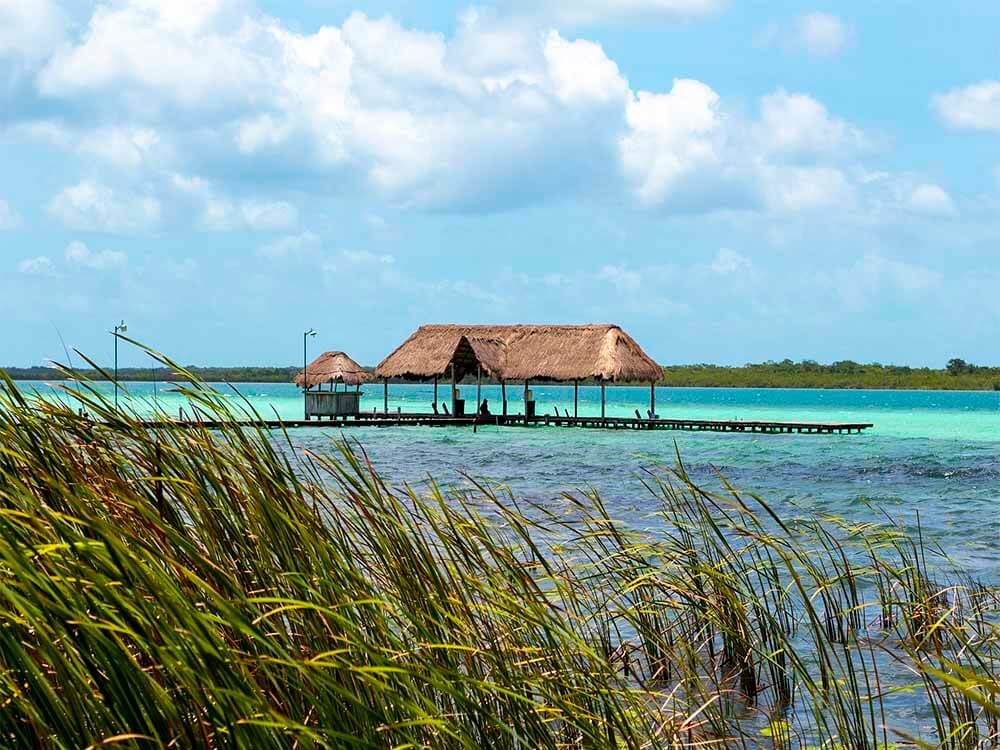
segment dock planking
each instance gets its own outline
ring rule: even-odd
[[[766,434],[810,434],[814,435],[859,434],[873,427],[873,423],[831,423],[746,420],[698,420],[662,418],[646,419],[627,417],[579,417],[540,415],[526,418],[522,415],[460,417],[429,414],[390,413],[364,413],[358,416],[323,420],[249,421],[229,423],[195,420],[148,421],[143,423],[148,429],[162,429],[170,427],[200,427],[208,429],[220,429],[227,426],[251,427],[269,429],[337,428],[410,426],[445,427],[536,427],[540,426],[611,430],[679,431]]]

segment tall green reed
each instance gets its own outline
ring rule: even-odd
[[[157,412],[155,430],[128,409],[117,411],[93,384],[82,382],[57,403],[23,395],[9,380],[0,384],[0,738],[10,746],[500,748],[815,747],[881,749],[906,740],[957,749],[992,747],[998,740],[998,593],[967,577],[940,583],[922,537],[892,523],[858,526],[830,518],[783,519],[767,503],[720,480],[717,493],[698,487],[682,466],[649,473],[646,486],[660,508],[655,529],[640,531],[614,519],[597,493],[575,492],[548,503],[524,501],[473,480],[464,491],[394,487],[378,474],[357,445],[336,442],[323,455],[298,450],[290,434],[237,425],[260,415],[191,379],[183,388],[194,422],[178,423]],[[887,707],[903,688],[924,717],[919,727],[898,727]],[[885,675],[913,674],[909,685],[892,685]]]

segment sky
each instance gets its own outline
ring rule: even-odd
[[[1000,124],[1000,5],[984,0],[940,3],[894,0],[496,0],[491,4],[402,0],[0,0],[0,365],[40,365],[74,348],[105,364],[112,356],[111,327],[125,319],[130,335],[188,365],[290,365],[301,361],[302,331],[317,328],[313,350],[345,350],[362,363],[376,364],[422,323],[619,323],[663,364],[708,362],[733,365],[786,357],[942,366],[950,357],[1000,365]],[[147,357],[126,345],[121,363],[142,366]]]

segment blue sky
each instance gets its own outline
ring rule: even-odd
[[[61,340],[105,362],[112,348],[108,328],[124,317],[132,335],[189,364],[290,364],[299,361],[302,329],[319,328],[315,349],[342,349],[373,365],[422,322],[619,322],[663,363],[740,363],[775,358],[852,359],[939,365],[952,356],[1000,364],[1000,268],[1000,77],[995,54],[1000,7],[990,2],[742,2],[727,0],[497,0],[494,4],[256,0],[0,0],[0,313],[5,321],[0,364],[33,364],[63,357]],[[128,365],[145,359],[124,351]]]

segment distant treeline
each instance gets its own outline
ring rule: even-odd
[[[958,358],[950,360],[943,369],[909,367],[876,363],[864,364],[846,360],[827,365],[810,360],[795,362],[789,359],[732,367],[707,364],[665,366],[661,385],[673,387],[792,388],[970,390],[1000,390],[1000,367],[977,366]],[[202,382],[259,383],[290,383],[300,371],[299,367],[192,367],[186,368]],[[184,379],[166,368],[119,368],[119,380],[125,382],[176,382]],[[63,378],[61,371],[47,367],[19,368],[6,368],[6,373],[14,380],[55,381]],[[96,370],[79,370],[79,376],[92,380],[103,380],[107,377]],[[471,376],[465,383],[476,382]],[[594,385],[592,380],[580,384]]]
[[[794,362],[788,359],[779,362],[773,361],[736,367],[727,367],[705,364],[665,367],[664,385],[676,387],[792,388],[870,389],[979,390],[1000,390],[1000,367],[985,367],[973,365],[957,358],[951,360],[941,369],[888,365],[877,363],[863,364],[847,360],[825,365],[809,360]]]
[[[264,367],[192,367],[186,368],[202,382],[263,383],[289,383],[300,372],[302,368],[288,367],[284,368]],[[122,382],[177,382],[185,379],[167,368],[119,368],[118,379]],[[44,381],[55,381],[64,379],[63,373],[55,368],[41,367],[23,368],[11,367],[3,369],[13,380]],[[112,372],[110,368],[104,374],[92,369],[76,371],[81,378],[96,381],[110,379]]]

